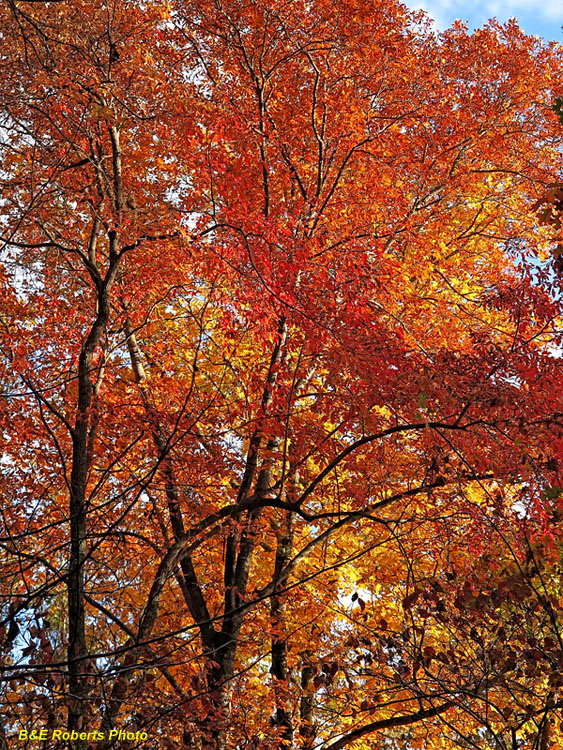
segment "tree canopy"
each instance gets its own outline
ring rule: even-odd
[[[0,436],[0,701],[4,718],[1,742],[34,748],[43,729],[54,746],[277,750],[455,748],[547,750],[561,746],[563,731],[563,583],[561,576],[563,393],[561,370],[560,213],[563,134],[557,113],[563,70],[562,49],[493,22],[472,34],[460,23],[438,35],[424,17],[394,0],[112,0],[9,1],[0,5]]]

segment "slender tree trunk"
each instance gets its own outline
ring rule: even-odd
[[[285,623],[285,613],[286,607],[284,593],[278,593],[287,583],[287,578],[280,578],[280,574],[287,564],[290,558],[293,544],[293,533],[294,513],[288,513],[285,519],[284,524],[278,531],[278,539],[274,575],[277,580],[276,589],[270,600],[270,607],[272,631],[272,662],[271,671],[274,681],[275,711],[273,719],[275,725],[280,727],[280,750],[289,750],[293,745],[293,735],[294,731],[289,692],[289,681],[290,677],[287,660],[287,637]]]
[[[92,381],[92,370],[94,354],[105,331],[109,317],[109,295],[118,265],[117,255],[114,251],[113,259],[105,279],[97,278],[97,315],[82,346],[78,367],[78,393],[77,412],[72,437],[72,460],[69,507],[70,523],[70,544],[69,571],[67,579],[68,599],[68,636],[69,688],[73,701],[69,707],[68,726],[69,730],[80,730],[87,719],[87,700],[88,686],[84,671],[87,653],[85,622],[84,562],[86,555],[87,514],[86,499],[87,483],[91,460],[91,448],[94,439],[95,421],[91,417],[94,388]],[[75,746],[80,749],[86,744],[78,739]]]
[[[235,655],[234,641],[226,633],[216,630],[210,622],[211,618],[202,592],[191,556],[185,553],[180,560],[179,581],[188,610],[198,626],[206,655],[207,669],[207,682],[212,708],[209,714],[202,722],[204,739],[202,749],[224,750],[230,716],[230,708]],[[135,379],[139,385],[146,414],[152,429],[153,441],[158,453],[165,482],[165,493],[174,542],[180,541],[186,533],[180,495],[168,444],[157,414],[151,404],[144,385],[147,378],[143,363],[143,357],[129,316],[127,316],[125,326],[128,350]],[[124,696],[118,695],[110,712],[114,716]]]
[[[313,746],[315,737],[314,714],[314,687],[313,682],[315,671],[313,666],[305,661],[302,667],[301,674],[301,684],[302,696],[300,702],[300,726],[299,733],[302,740],[301,746],[303,750],[310,750]]]
[[[77,409],[72,438],[72,460],[69,509],[70,513],[70,546],[69,571],[67,580],[68,596],[69,644],[68,648],[69,670],[69,688],[74,701],[69,708],[68,725],[69,730],[80,730],[87,719],[87,701],[88,687],[84,672],[87,650],[85,627],[84,561],[86,556],[87,513],[86,500],[87,483],[93,451],[97,421],[92,415],[93,398],[95,393],[92,377],[94,355],[106,330],[110,314],[110,293],[118,272],[121,258],[117,229],[107,231],[109,261],[105,277],[101,276],[96,257],[96,251],[101,224],[99,218],[95,216],[90,234],[87,251],[83,261],[96,290],[96,315],[81,348],[78,366],[78,392]],[[112,126],[111,133],[114,174],[113,197],[117,218],[121,211],[121,155],[118,132]],[[85,747],[85,741],[77,740],[75,746],[79,749]],[[93,163],[97,164],[96,155],[93,153]]]
[[[538,750],[549,750],[550,745],[551,723],[550,719],[546,715],[544,724],[541,730],[540,738],[538,746]]]

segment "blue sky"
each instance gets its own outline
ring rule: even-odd
[[[547,40],[556,40],[563,43],[563,33],[561,27],[563,23],[563,0],[503,0],[467,0],[463,2],[456,0],[405,0],[411,8],[423,8],[435,20],[439,29],[447,28],[457,17],[469,23],[470,30],[483,25],[492,17],[496,17],[498,21],[503,22],[513,17],[517,18],[522,29],[528,34],[541,36]]]

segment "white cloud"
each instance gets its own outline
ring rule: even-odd
[[[431,18],[435,21],[436,25],[439,29],[444,29],[451,24],[452,14],[455,18],[455,13],[456,3],[451,2],[451,0],[421,0],[417,2],[408,3],[413,10],[425,10]],[[463,17],[461,13],[458,17]]]
[[[543,24],[552,24],[554,33],[558,35],[563,19],[563,5],[561,0],[514,0],[485,0],[481,2],[467,2],[461,3],[457,0],[415,0],[408,4],[414,9],[424,9],[434,20],[438,28],[444,29],[452,23],[454,19],[460,18],[475,26],[481,26],[493,17],[502,22],[514,17],[519,18],[528,16]]]
[[[509,2],[501,2],[498,0],[490,0],[482,6],[490,16],[495,16],[500,19],[509,18],[513,16],[517,16],[521,13],[533,13],[542,17],[546,20],[562,23],[563,19],[563,6],[560,0],[544,0],[540,3],[535,0],[509,0]]]

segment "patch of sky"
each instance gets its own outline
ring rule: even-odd
[[[412,0],[408,4],[412,10],[424,10],[432,20],[436,30],[444,30],[451,26],[457,19],[464,21],[471,31],[483,26],[494,17],[501,23],[515,18],[525,33],[550,41],[563,42],[563,4],[558,0],[549,0],[539,3],[535,0],[485,0],[471,0],[462,4],[454,0]]]

